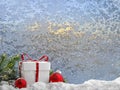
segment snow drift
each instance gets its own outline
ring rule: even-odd
[[[20,54],[24,52],[29,54],[32,57],[38,59],[40,55],[46,54],[48,55],[52,64],[52,70],[61,70],[63,75],[68,81],[70,83],[77,83],[79,84],[90,79],[108,80],[112,80],[120,76],[120,18],[120,0],[0,0],[0,54],[4,53],[8,53],[10,55],[16,54],[20,53]]]
[[[63,82],[59,83],[48,83],[48,84],[40,82],[34,84],[30,87],[21,89],[20,90],[120,90],[120,78],[118,78],[112,81],[95,80],[91,80],[87,81],[82,84],[76,84],[62,83]],[[0,90],[19,90],[13,87],[8,85],[7,85],[3,84],[5,85],[0,86]]]

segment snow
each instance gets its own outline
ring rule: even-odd
[[[48,83],[38,82],[29,87],[20,89],[21,90],[120,90],[120,77],[112,81],[97,80],[92,79],[83,83],[84,84],[72,84],[60,82],[58,83]],[[0,85],[0,90],[20,90],[17,88],[15,88],[9,85],[5,84],[4,83],[1,87]]]
[[[112,80],[120,76],[120,37],[119,33],[120,31],[120,20],[119,16],[120,8],[120,0],[60,0],[62,1],[56,0],[1,0],[0,5],[0,44],[0,54],[5,53],[10,54],[8,55],[20,54],[24,52],[29,54],[33,58],[38,59],[41,55],[46,54],[49,56],[49,61],[51,62],[53,71],[60,69],[64,77],[69,83],[73,83],[80,84],[86,81],[92,83],[87,80],[93,79],[104,80]]]

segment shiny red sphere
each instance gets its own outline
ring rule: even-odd
[[[56,72],[52,74],[51,73],[49,80],[49,82],[64,82],[64,78],[63,77],[60,73]]]
[[[27,83],[25,79],[23,78],[18,78],[15,82],[15,87],[20,88],[26,88],[27,87]]]

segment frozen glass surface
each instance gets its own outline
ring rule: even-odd
[[[24,52],[29,54],[32,58],[38,58],[42,55],[45,54],[49,56],[49,59],[52,64],[52,69],[57,71],[57,69],[61,70],[63,75],[67,80],[68,82],[73,83],[81,83],[87,80],[92,79],[97,79],[112,80],[120,76],[120,0],[0,0],[0,54],[4,53],[8,53],[9,55],[20,54]]]

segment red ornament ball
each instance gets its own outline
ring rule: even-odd
[[[56,72],[52,74],[51,73],[49,80],[49,82],[64,82],[64,79],[62,75],[60,74],[62,73]]]
[[[27,83],[25,79],[23,78],[18,78],[15,82],[15,87],[20,88],[26,88],[27,87]]]

